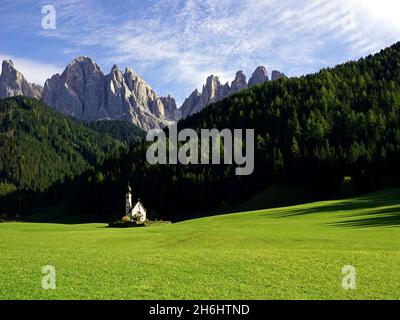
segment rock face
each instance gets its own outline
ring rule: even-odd
[[[180,109],[182,118],[185,118],[195,113],[199,112],[203,109],[210,104],[218,101],[223,99],[231,94],[231,88],[229,83],[222,85],[219,80],[217,76],[212,75],[207,78],[206,83],[203,88],[201,93],[196,89],[184,102]],[[242,84],[238,78],[238,85]]]
[[[191,93],[191,95],[187,98],[185,100],[183,104],[180,109],[182,117],[183,118],[185,118],[189,116],[190,115],[195,113],[194,110],[198,105],[202,94],[196,89],[195,91]]]
[[[285,74],[280,72],[276,70],[274,70],[273,69],[272,74],[271,78],[273,82],[274,81],[277,80],[281,78],[285,78],[286,76]]]
[[[256,68],[256,69],[249,80],[249,87],[251,87],[269,81],[268,73],[266,68],[264,66],[260,66]]]
[[[247,82],[246,77],[243,73],[243,71],[238,71],[236,74],[236,76],[231,85],[230,94],[234,94],[237,93],[242,90],[247,88],[248,86]]]
[[[160,99],[164,107],[165,116],[169,119],[176,121],[180,120],[182,116],[180,111],[177,107],[175,99],[169,95],[166,97],[161,97]]]
[[[200,93],[196,88],[184,102],[180,109],[178,109],[174,98],[170,96],[164,97],[159,97],[150,86],[129,67],[123,73],[117,65],[113,66],[110,73],[105,75],[97,64],[88,57],[83,56],[75,59],[69,64],[61,75],[57,74],[46,81],[44,88],[27,82],[22,74],[17,71],[11,61],[3,61],[0,79],[0,98],[22,95],[43,100],[46,104],[60,112],[85,121],[92,121],[106,119],[129,121],[146,130],[163,127],[200,111],[210,104],[221,100],[246,88],[269,81],[267,69],[262,66],[258,66],[247,83],[246,77],[242,71],[238,71],[232,83],[222,84],[217,76],[211,75],[207,79]],[[274,70],[271,79],[275,80],[285,77],[284,73]]]
[[[77,59],[70,63],[61,75],[57,74],[50,79],[46,81],[43,94],[43,101],[48,105],[60,112],[84,120],[94,120],[107,117],[107,112],[105,107],[104,82],[104,75],[96,64],[88,58],[83,57]]]
[[[31,84],[27,82],[23,75],[14,68],[14,63],[10,60],[5,60],[2,64],[2,72],[0,78],[0,98],[5,98],[22,95],[35,98],[40,99],[43,89],[41,86],[35,84]]]
[[[199,112],[210,104],[221,100],[246,88],[269,81],[267,69],[263,66],[259,66],[253,73],[248,83],[247,84],[246,77],[242,71],[238,71],[235,78],[230,85],[229,82],[223,85],[220,82],[218,77],[213,75],[208,77],[205,85],[204,85],[201,93],[196,89],[184,102],[180,109],[182,118],[185,118],[191,115]],[[272,76],[272,81],[286,76],[284,74],[274,70]]]
[[[97,64],[87,57],[79,57],[70,63],[61,75],[56,75],[46,81],[43,93],[43,101],[48,105],[61,112],[83,120],[90,121],[103,119],[124,120],[131,122],[146,130],[163,127],[180,118],[180,113],[176,106],[175,100],[170,96],[165,98],[159,97],[143,79],[129,68],[122,72],[116,64],[108,75],[104,75]]]

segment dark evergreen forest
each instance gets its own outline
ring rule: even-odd
[[[30,123],[21,123],[15,115],[32,102],[22,98],[3,101],[0,106],[0,118],[2,125],[0,176],[3,184],[12,184],[17,189],[26,192],[41,191],[31,198],[57,202],[66,201],[70,212],[76,214],[97,213],[107,216],[122,216],[124,212],[124,192],[129,181],[135,193],[156,216],[164,218],[186,215],[219,207],[224,204],[231,205],[239,204],[266,187],[282,181],[306,186],[326,198],[339,196],[344,184],[351,182],[352,193],[361,193],[387,186],[399,185],[400,179],[400,81],[400,42],[375,55],[329,69],[324,69],[316,74],[295,78],[286,78],[256,86],[229,97],[178,123],[179,129],[192,128],[198,131],[203,128],[255,129],[255,170],[252,176],[235,176],[235,166],[217,165],[202,166],[162,165],[152,166],[148,164],[145,157],[148,143],[140,141],[127,148],[119,148],[117,142],[111,143],[111,137],[100,145],[94,143],[83,127],[72,126],[75,122],[54,114],[50,116],[70,125],[57,126],[57,130],[50,125],[52,121],[38,123],[34,115],[42,107],[29,110],[32,114]],[[34,150],[41,144],[32,142],[32,133],[29,128],[34,127],[35,137],[39,134],[52,140],[41,148],[55,148],[51,152],[43,151],[46,157],[28,161],[11,152],[11,146],[7,142],[12,130],[21,131],[25,134],[15,141],[28,145],[34,157],[38,157]],[[38,162],[43,162],[46,173],[38,176],[36,167]],[[67,137],[68,145],[58,146],[59,137]],[[27,168],[19,171],[11,166],[23,165]],[[25,175],[15,172],[31,172]]]

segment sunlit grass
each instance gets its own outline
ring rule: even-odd
[[[65,225],[30,223],[0,223],[0,298],[7,299],[229,299],[400,299],[400,190],[389,190],[363,197],[347,200],[314,203],[287,208],[274,209],[198,219],[175,224],[147,228],[111,229],[102,224]],[[57,269],[57,290],[43,290],[41,286],[41,268],[46,265],[52,265]],[[341,269],[346,265],[353,265],[357,270],[357,290],[343,290]]]

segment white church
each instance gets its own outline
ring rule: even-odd
[[[130,221],[135,222],[138,224],[144,224],[147,218],[147,212],[143,205],[140,201],[140,199],[139,198],[137,202],[133,207],[132,198],[132,191],[129,185],[128,186],[128,190],[126,196],[126,215],[129,219]]]

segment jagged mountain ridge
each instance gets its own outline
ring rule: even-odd
[[[266,67],[262,66],[258,66],[254,71],[248,82],[246,77],[242,71],[238,71],[235,78],[230,85],[228,81],[225,85],[221,83],[218,76],[211,75],[207,78],[206,83],[203,87],[201,92],[197,89],[194,90],[184,102],[180,109],[181,114],[183,119],[191,115],[199,112],[210,104],[221,100],[244,89],[269,81],[268,73]],[[286,76],[282,73],[273,69],[271,80],[274,81]]]
[[[211,103],[216,102],[249,87],[269,81],[267,69],[262,66],[256,68],[248,82],[243,72],[238,71],[234,80],[230,83],[221,84],[217,76],[212,75],[208,78],[201,92],[196,89],[185,101],[179,110],[175,100],[171,95],[164,97],[158,96],[148,83],[131,69],[127,67],[123,73],[118,66],[114,65],[109,74],[104,74],[100,68],[93,60],[86,56],[75,58],[61,74],[56,74],[46,81],[44,87],[28,83],[22,74],[15,69],[12,61],[3,61],[0,79],[0,98],[4,98],[21,95],[38,99],[57,111],[85,121],[110,120],[121,120],[130,122],[146,130],[167,126],[200,111]],[[271,80],[276,80],[286,75],[279,71],[273,70]]]
[[[146,130],[163,127],[176,120],[176,103],[172,97],[159,97],[144,79],[127,67],[124,74],[116,64],[106,76],[97,64],[88,57],[79,57],[70,63],[62,74],[58,74],[46,81],[43,93],[43,102],[62,112],[83,120],[92,121],[104,119],[123,120],[131,122]]]
[[[41,86],[34,84],[28,83],[28,82],[21,73],[16,70],[12,61],[10,60],[4,60],[2,64],[2,70],[0,78],[0,98],[6,98],[16,96],[26,96],[34,98],[40,99],[42,95],[43,89]]]
[[[179,120],[181,116],[174,98],[170,96],[164,97],[159,97],[145,80],[127,67],[124,73],[115,64],[109,74],[104,74],[96,63],[88,57],[82,56],[73,60],[61,74],[56,74],[47,80],[44,87],[29,83],[20,72],[16,70],[11,60],[4,61],[2,65],[2,72],[0,78],[0,99],[16,96],[25,96],[35,98],[40,100],[57,111],[84,121],[94,121],[107,119],[128,121],[146,130],[164,127],[175,121]]]

